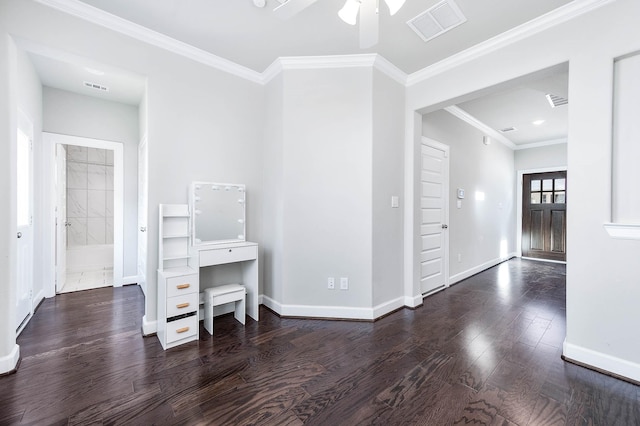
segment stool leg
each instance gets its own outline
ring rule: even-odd
[[[209,299],[205,299],[204,320],[204,325],[205,329],[209,332],[209,334],[213,335],[213,302],[212,298],[207,298]]]
[[[235,302],[235,308],[234,315],[235,319],[244,325],[245,324],[246,314],[246,298],[243,294],[243,298]]]

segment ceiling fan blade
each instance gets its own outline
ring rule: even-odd
[[[288,19],[295,15],[301,11],[317,1],[318,0],[279,0],[282,4],[276,7],[273,11],[274,15],[282,19]]]
[[[361,2],[359,18],[360,18],[359,28],[360,30],[360,48],[368,48],[378,44],[379,22],[379,17],[377,7],[378,1],[370,0]]]

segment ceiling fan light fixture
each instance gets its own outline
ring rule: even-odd
[[[390,13],[391,16],[395,15],[404,4],[406,0],[384,0],[387,5],[389,9]]]
[[[346,23],[350,25],[356,25],[357,21],[358,12],[359,12],[361,0],[346,0],[344,5],[338,13],[338,16]]]

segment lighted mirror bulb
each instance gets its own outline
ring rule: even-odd
[[[201,189],[201,186],[200,185],[196,185],[195,188],[195,190],[197,190]]]
[[[238,219],[238,223],[243,224],[244,222],[244,220],[242,219]]]
[[[244,188],[240,187],[238,187],[238,192],[244,192]]]
[[[402,7],[405,2],[405,0],[385,0],[385,2],[389,8],[390,12],[390,15],[394,16],[393,15],[398,12],[398,10]]]
[[[226,186],[225,189],[225,191],[228,191],[232,188],[230,186]]]
[[[215,191],[219,190],[219,187],[216,185],[214,185],[210,188]]]
[[[243,199],[238,199],[238,203],[242,204],[242,202],[243,204],[245,200]]]
[[[197,215],[199,215],[203,212],[201,210],[197,209],[193,212]]]
[[[344,5],[337,14],[345,23],[352,25],[356,25],[357,21],[357,18],[361,2],[361,0],[346,0]]]
[[[201,199],[201,197],[197,196],[194,197],[195,202],[199,202]]]

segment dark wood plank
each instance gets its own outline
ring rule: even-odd
[[[17,373],[0,378],[0,424],[203,424],[318,425],[367,424],[394,425],[419,424],[550,425],[640,425],[640,387],[563,361],[560,357],[565,330],[565,266],[516,259],[492,268],[424,300],[422,308],[400,310],[374,323],[282,318],[261,307],[261,321],[248,320],[244,327],[229,314],[216,319],[216,336],[209,336],[202,328],[200,340],[164,351],[155,337],[143,338],[140,333],[145,298],[137,287],[109,288],[66,294],[44,301],[18,340],[23,360]]]

